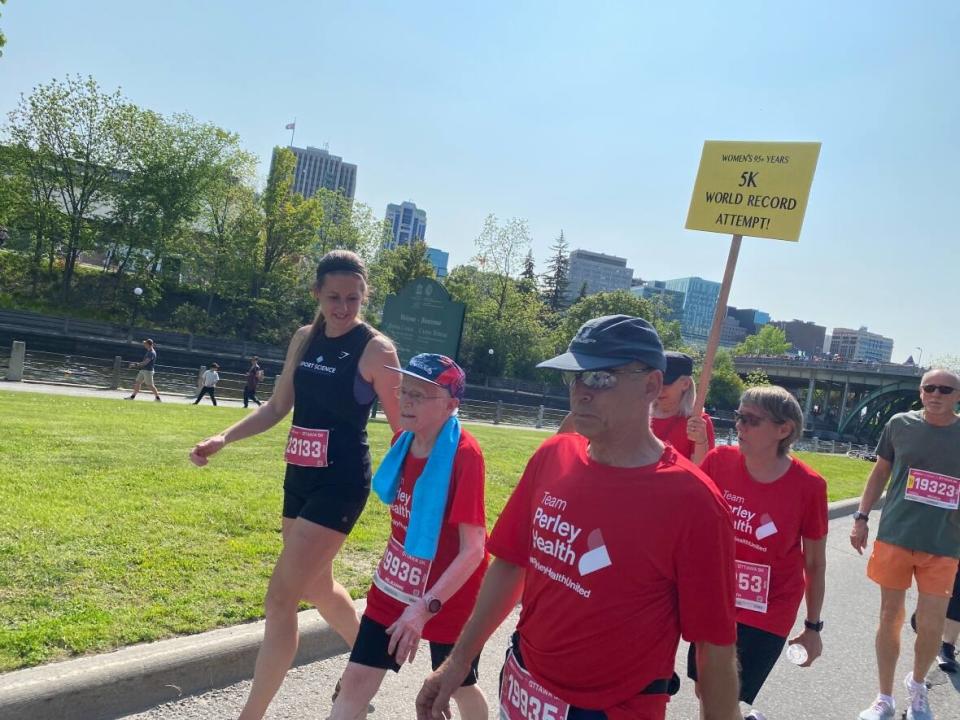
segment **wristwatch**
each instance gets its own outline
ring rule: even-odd
[[[868,521],[869,517],[869,513],[865,513],[858,510],[853,513],[852,518],[856,521],[861,520]]]
[[[442,601],[438,598],[429,595],[425,595],[424,600],[426,604],[428,612],[431,614],[435,614],[439,612],[442,607]]]
[[[806,629],[819,633],[821,632],[824,626],[824,622],[821,620],[815,623],[805,619],[804,624]]]

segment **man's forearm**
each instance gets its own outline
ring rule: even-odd
[[[494,557],[486,573],[474,609],[451,653],[451,661],[467,667],[480,652],[484,644],[517,604],[522,593],[525,568]]]
[[[881,496],[889,478],[889,469],[885,460],[883,466],[878,460],[878,463],[871,472],[865,485],[861,500],[859,507],[859,511],[865,513],[869,513],[873,508]]]
[[[740,718],[739,707],[739,681],[737,667],[735,645],[721,646],[704,643],[697,643],[696,648],[699,691],[704,720],[734,720]]]
[[[821,616],[825,594],[825,574],[826,569],[825,565],[807,566],[805,573],[806,577],[805,599],[806,611],[806,619],[815,622],[821,620]]]

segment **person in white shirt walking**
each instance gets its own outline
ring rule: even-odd
[[[194,405],[198,404],[205,395],[209,395],[214,406],[218,406],[215,394],[215,387],[220,378],[218,371],[220,366],[216,363],[212,363],[209,369],[204,372],[201,381],[202,386],[196,399]]]

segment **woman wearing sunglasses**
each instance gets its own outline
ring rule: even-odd
[[[802,434],[803,416],[796,398],[781,386],[752,387],[743,394],[735,417],[739,446],[717,447],[708,453],[701,467],[713,480],[731,509],[736,536],[737,584],[737,647],[741,670],[740,700],[751,705],[780,656],[795,621],[802,597],[806,602],[805,630],[789,642],[803,645],[808,656],[802,667],[808,667],[821,653],[821,613],[825,587],[827,516],[826,482],[819,474],[789,454],[790,446]],[[688,675],[696,681],[696,659],[692,652],[688,658]],[[764,715],[753,709],[746,717],[763,720]]]

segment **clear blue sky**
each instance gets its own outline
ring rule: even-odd
[[[719,280],[730,239],[683,228],[703,140],[815,140],[824,143],[799,244],[745,237],[730,304],[767,310],[777,319],[801,318],[831,327],[863,325],[895,339],[894,360],[923,350],[923,360],[960,352],[957,318],[960,265],[956,223],[949,213],[957,207],[959,143],[960,2],[765,3],[543,2],[461,3],[195,2],[9,0],[0,20],[9,41],[0,65],[0,112],[7,113],[34,84],[70,73],[92,74],[107,90],[119,86],[138,104],[166,113],[185,111],[239,133],[245,146],[267,162],[272,146],[290,142],[283,125],[297,117],[296,144],[322,146],[358,165],[357,197],[382,214],[387,203],[411,199],[428,212],[428,243],[449,250],[453,265],[468,260],[485,214],[529,219],[538,266],[562,227],[571,245],[626,257],[637,275],[650,280],[693,275]]]

